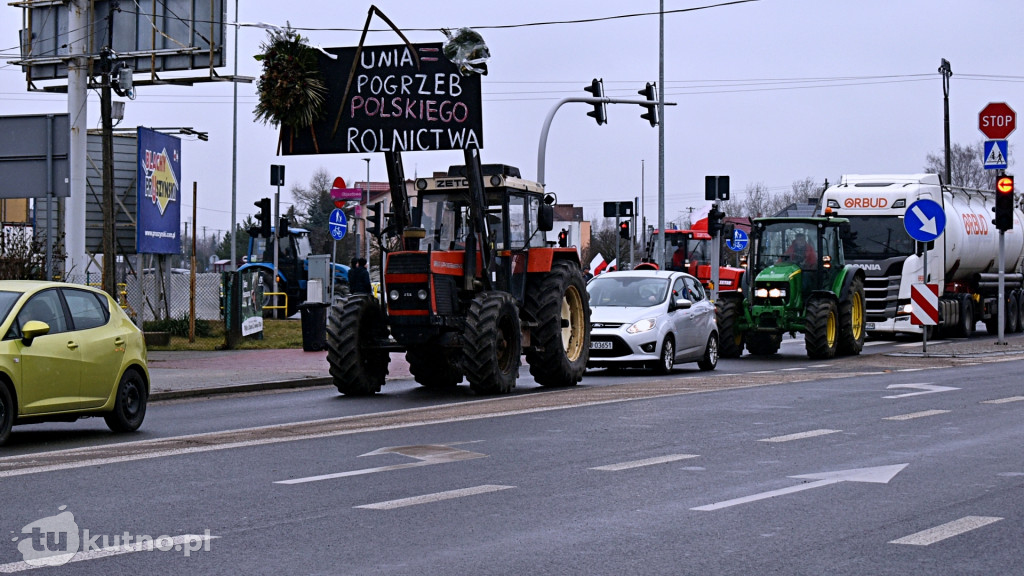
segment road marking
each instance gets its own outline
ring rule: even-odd
[[[1024,396],[1013,396],[1015,397],[1010,397],[992,400],[983,401],[980,403],[987,404],[1000,404],[1013,402],[1020,401],[1024,400]]]
[[[958,390],[961,388],[935,385],[924,383],[917,383],[913,384],[899,384],[887,386],[887,389],[913,389],[922,390],[919,392],[914,392],[896,395],[884,396],[885,399],[895,399],[934,393],[941,392]]]
[[[156,540],[149,540],[126,545],[103,547],[76,552],[66,563],[79,562],[143,551],[151,552],[155,549],[168,552],[172,546],[175,551],[197,551],[203,548],[203,544],[220,536],[187,534],[173,537],[162,537]],[[4,564],[0,564],[0,574],[16,573],[50,566],[35,565],[22,561]],[[200,544],[200,548],[193,548],[193,544]]]
[[[894,347],[917,347],[921,346],[921,343],[915,342],[909,342],[911,343],[895,344]],[[928,344],[935,345],[942,344],[946,344],[951,341],[947,341],[939,340],[933,341],[929,340]]]
[[[411,446],[382,448],[359,456],[361,457],[388,454],[399,454],[413,458],[418,461],[400,464],[299,478],[273,482],[277,484],[291,485],[390,471],[487,457],[487,455],[479,453],[457,449],[446,445],[419,445]]]
[[[760,371],[756,371],[748,372],[748,374],[770,374],[776,372],[773,370],[762,370]]]
[[[665,456],[655,457],[633,461],[590,468],[591,470],[608,471],[618,471],[659,464],[700,457],[699,455],[687,454],[674,454]]]
[[[858,482],[879,483],[886,484],[908,464],[903,464],[828,472],[796,476],[792,476],[789,478],[818,480],[816,482],[802,483],[789,487],[693,508],[690,510],[703,511],[713,511],[738,505],[811,489],[847,481]]]
[[[890,342],[886,341],[869,341],[871,342],[866,342],[862,345],[865,347],[877,346],[879,345],[890,344]]]
[[[942,414],[949,413],[949,410],[927,410],[917,412],[894,416],[883,418],[883,420],[903,421],[908,420]]]
[[[806,367],[809,368],[815,368],[813,369],[821,368],[825,368],[832,367],[832,364],[818,364],[814,365],[810,365]]]
[[[809,368],[805,367],[794,367],[792,368],[782,368],[781,371],[799,371],[806,370]]]
[[[768,442],[777,443],[803,439],[841,432],[841,430],[823,429],[819,429],[809,431],[781,436],[779,436],[757,440],[761,442]]]
[[[353,508],[380,510],[388,510],[464,497],[500,491],[515,488],[515,486],[499,485],[483,485],[474,487],[447,491],[400,499],[356,506]]]
[[[1004,519],[999,517],[968,516],[963,518],[889,542],[891,544],[927,546]]]

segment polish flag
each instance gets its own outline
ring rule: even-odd
[[[617,259],[613,259],[607,266],[604,271],[613,271],[618,269],[616,267],[617,263]]]
[[[701,230],[706,232],[708,229],[708,216],[712,206],[712,203],[706,203],[702,208],[691,214],[691,223],[690,230]]]
[[[607,265],[607,263],[599,252],[592,260],[590,264],[590,269],[591,273],[595,276],[599,274]]]

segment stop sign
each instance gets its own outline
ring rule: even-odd
[[[979,114],[979,128],[989,139],[998,140],[1004,139],[1015,130],[1016,116],[1015,112],[1005,103],[999,102],[988,103]]]

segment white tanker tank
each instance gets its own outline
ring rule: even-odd
[[[945,228],[928,251],[928,283],[938,284],[940,297],[940,327],[970,336],[977,321],[984,321],[991,334],[998,329],[997,315],[999,234],[993,223],[995,192],[943,186],[935,173],[905,175],[847,175],[823,193],[821,209],[850,220],[852,238],[843,244],[846,260],[865,269],[866,328],[871,333],[921,333],[921,327],[910,323],[911,284],[923,283],[923,256],[915,253],[915,243],[904,228],[904,216],[908,207],[918,200],[929,199],[942,206],[946,217]],[[1006,332],[1017,332],[1024,326],[1021,265],[1024,258],[1024,213],[1015,208],[1013,229],[1005,233],[1004,258],[1006,289]]]

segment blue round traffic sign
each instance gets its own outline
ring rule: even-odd
[[[920,242],[929,242],[934,240],[943,232],[946,222],[946,216],[941,205],[931,199],[920,199],[911,204],[907,209],[904,219],[904,225],[907,232],[912,238]]]
[[[733,232],[733,237],[726,241],[726,246],[733,251],[739,252],[743,250],[747,247],[749,240],[747,233],[741,229],[737,228]]]
[[[345,237],[347,230],[347,219],[343,210],[337,208],[331,211],[329,222],[329,230],[332,237],[336,240],[340,240]]]

